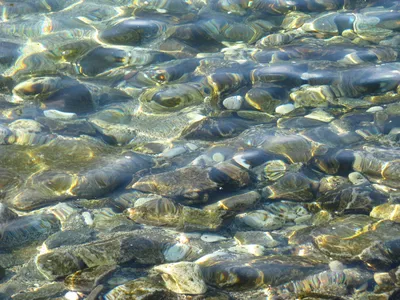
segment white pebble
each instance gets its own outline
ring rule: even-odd
[[[77,292],[74,292],[70,291],[66,293],[64,297],[65,299],[70,300],[79,300],[80,298]]]
[[[46,115],[44,116],[51,119],[54,119],[71,120],[77,118],[77,114],[73,113],[69,113],[56,110],[46,110],[42,112]]]
[[[198,149],[198,146],[192,143],[186,143],[185,145],[190,151],[194,151]]]
[[[276,113],[284,115],[284,114],[288,114],[289,113],[295,109],[295,106],[292,104],[285,104],[283,105],[277,106],[275,110]]]
[[[216,162],[223,162],[225,160],[225,156],[221,153],[215,153],[212,157],[212,159]]]
[[[212,234],[204,234],[201,236],[201,240],[211,243],[220,241],[228,239],[220,235]]]
[[[223,106],[227,109],[232,110],[239,110],[241,107],[244,101],[243,97],[241,96],[234,96],[226,98],[223,102]]]
[[[161,157],[172,158],[182,154],[186,152],[186,148],[182,146],[177,147],[173,148],[162,152],[160,155]]]
[[[158,196],[152,196],[148,197],[143,197],[138,199],[134,202],[134,206],[135,208],[140,206],[146,203],[147,202],[155,200],[161,198]]]
[[[348,175],[348,179],[355,185],[360,185],[365,184],[370,182],[360,173],[358,172],[352,172]]]
[[[392,128],[390,132],[389,131],[388,135],[396,135],[400,133],[400,128],[398,127],[394,127],[396,128]]]
[[[83,212],[82,214],[82,218],[83,217],[86,224],[90,226],[93,224],[93,220],[91,214],[88,212]]]
[[[384,110],[383,109],[383,107],[379,106],[372,106],[374,107],[370,107],[367,111],[366,109],[366,112],[371,113],[377,112],[380,111]]]
[[[309,114],[304,116],[306,118],[312,119],[324,122],[329,122],[335,119],[332,115],[322,110],[317,110],[315,111],[314,111]]]
[[[265,247],[257,244],[250,244],[246,245],[243,245],[235,246],[227,249],[231,252],[237,253],[241,253],[250,254],[256,256],[263,256],[265,252]]]
[[[329,267],[331,271],[336,272],[340,272],[344,270],[345,268],[345,266],[340,261],[334,260],[329,263]]]

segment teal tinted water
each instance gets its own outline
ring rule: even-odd
[[[2,0],[0,23],[0,299],[399,299],[400,204],[399,200],[400,158],[399,136],[400,120],[400,61],[400,7],[398,1],[302,0],[16,0]]]

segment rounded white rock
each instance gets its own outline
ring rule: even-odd
[[[348,179],[355,185],[360,185],[369,183],[369,181],[359,172],[353,172],[348,175]]]
[[[284,104],[279,106],[278,105],[275,109],[275,111],[277,114],[281,114],[284,115],[289,113],[295,109],[295,106],[292,104]]]
[[[221,153],[217,152],[219,153],[212,154],[214,155],[212,157],[213,161],[218,162],[223,162],[225,160],[225,156]]]
[[[227,238],[220,235],[214,234],[204,234],[201,236],[201,240],[211,243],[220,241],[224,240],[228,239]]]
[[[365,111],[369,113],[374,113],[380,111],[384,110],[383,109],[383,107],[379,106],[374,106],[372,107],[371,107],[367,110]]]
[[[70,300],[77,300],[81,299],[77,292],[76,292],[71,291],[67,292],[64,296],[65,299]]]
[[[53,119],[70,120],[77,119],[77,115],[76,113],[72,113],[64,112],[56,110],[47,110],[43,111],[44,116],[48,118]]]
[[[229,97],[223,100],[223,105],[226,109],[233,110],[239,110],[241,107],[244,101],[243,97],[241,96],[231,96],[233,97]]]

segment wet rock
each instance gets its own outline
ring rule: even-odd
[[[331,257],[354,260],[358,260],[358,255],[363,258],[363,252],[375,243],[383,244],[388,243],[391,245],[392,241],[396,246],[396,242],[394,241],[393,234],[396,234],[400,229],[397,224],[390,221],[383,221],[364,227],[360,232],[353,236],[341,237],[334,233],[332,234],[324,234],[317,236],[314,240],[317,246],[322,252],[326,253]]]
[[[59,282],[53,282],[49,283],[46,283],[40,286],[35,289],[31,289],[20,291],[20,292],[13,295],[12,294],[12,299],[24,300],[37,299],[51,297],[55,297],[62,293],[65,289],[63,284]]]
[[[0,241],[0,248],[4,250],[9,250],[35,243],[39,243],[43,241],[52,234],[56,232],[60,229],[60,223],[54,215],[48,214],[42,214],[40,215],[36,215],[20,217],[1,225],[2,229],[2,233]]]
[[[223,100],[223,105],[226,109],[233,110],[239,110],[241,107],[244,101],[243,97],[239,96],[231,96],[233,97],[229,97]]]
[[[117,268],[114,266],[110,266],[104,265],[106,266],[101,266],[85,269],[81,271],[77,271],[77,272],[65,278],[64,283],[67,289],[72,291],[89,292],[93,290],[100,283],[106,279],[104,278],[108,276]]]
[[[293,202],[281,201],[282,202],[277,202],[266,205],[264,205],[264,209],[269,212],[280,217],[286,221],[284,222],[293,222],[297,224],[308,222],[310,220],[311,216],[310,212],[303,206]]]
[[[0,206],[0,224],[7,223],[18,218],[18,214],[17,214],[11,210],[4,204],[1,203]]]
[[[46,110],[43,112],[45,117],[52,119],[71,120],[78,118],[76,117],[78,116],[74,113],[68,113],[55,110]]]
[[[322,195],[323,194],[332,190],[338,190],[346,187],[350,185],[350,181],[346,178],[341,176],[325,176],[327,177],[323,177],[320,181],[319,187],[319,191]]]
[[[93,239],[93,235],[91,231],[89,230],[82,230],[78,231],[64,230],[65,231],[60,231],[48,237],[44,243],[44,246],[48,249],[52,249],[57,248],[62,246],[83,244],[92,240]]]
[[[293,256],[294,257],[275,256],[257,257],[240,254],[227,254],[222,252],[205,256],[196,261],[200,266],[204,277],[207,283],[213,286],[228,290],[248,290],[256,288],[260,288],[266,286],[276,286],[290,281],[299,279],[303,277],[321,270],[321,266],[305,258]]]
[[[215,234],[204,234],[201,236],[201,240],[211,243],[227,240],[227,238],[223,236]]]
[[[278,114],[282,114],[283,115],[287,114],[291,112],[295,109],[295,106],[292,104],[286,104],[278,106],[275,108],[275,112]]]
[[[122,231],[128,231],[133,230],[138,228],[138,226],[121,214],[117,214],[109,208],[102,208],[104,209],[95,210],[93,213],[93,220],[91,226],[93,228],[104,233]]]
[[[117,236],[106,239],[72,247],[62,247],[43,254],[39,254],[35,259],[35,263],[37,268],[42,275],[49,279],[53,279],[60,278],[84,269],[88,267],[92,267],[108,265],[113,265],[130,261],[135,261],[139,263],[150,264],[162,263],[164,261],[163,246],[167,241],[170,242],[170,238],[157,234],[152,234],[151,237],[146,235],[140,236],[139,232],[118,235]]]
[[[188,202],[202,202],[207,201],[209,193],[216,190],[218,186],[215,182],[211,180],[206,169],[201,168],[194,166],[190,166],[172,171],[144,177],[132,185],[132,188],[140,191],[157,194],[167,197],[174,198],[182,198]]]
[[[303,202],[312,201],[314,197],[313,188],[313,182],[305,176],[301,174],[297,173],[290,173],[285,175],[281,178],[277,180],[274,184],[267,187],[263,189],[263,193],[264,197],[271,199],[284,199]]]
[[[353,269],[347,269],[340,271],[325,271],[318,274],[308,276],[302,280],[288,283],[273,289],[269,292],[271,296],[273,295],[282,297],[296,295],[300,295],[305,296],[309,295],[312,297],[317,294],[321,297],[338,297],[339,295],[344,296],[348,294],[348,288],[357,288],[372,277],[370,273],[355,268]]]
[[[20,210],[28,210],[71,198],[90,198],[99,196],[111,191],[127,183],[135,172],[152,166],[152,160],[148,157],[133,153],[127,152],[112,162],[107,162],[104,164],[78,174],[72,174],[65,172],[44,171],[33,176],[27,184],[27,187],[20,192],[17,196],[10,201],[10,206],[14,207]]]
[[[387,240],[372,242],[370,246],[362,251],[359,256],[362,261],[369,267],[379,270],[388,270],[396,266],[400,263],[399,255],[400,251],[400,239],[393,238]]]
[[[182,133],[182,137],[186,139],[201,140],[210,141],[217,140],[221,138],[228,138],[236,136],[249,127],[247,123],[243,120],[225,117],[215,118],[208,117],[196,122],[184,129]]]
[[[263,246],[272,248],[275,247],[280,244],[280,243],[273,238],[269,232],[259,231],[241,231],[236,233],[234,237],[236,241],[240,243],[242,245],[254,244],[258,244]]]
[[[326,107],[329,102],[333,102],[335,96],[331,90],[328,86],[323,86],[315,87],[307,86],[301,88],[297,91],[291,93],[290,95],[291,99],[295,102],[295,106],[300,107]]]
[[[203,208],[206,210],[221,210],[231,212],[238,212],[246,210],[252,207],[258,202],[261,197],[259,193],[255,191],[250,191],[252,192],[243,193],[219,200],[219,201],[213,204],[208,205]]]
[[[271,137],[267,140],[261,145],[262,149],[270,153],[281,156],[289,161],[289,162],[294,163],[301,162],[305,163],[309,161],[314,154],[315,150],[312,144],[304,138],[300,136],[277,136]]]
[[[400,222],[400,205],[398,204],[390,204],[386,203],[386,204],[379,205],[374,207],[370,213],[370,216],[374,218],[391,220],[392,221],[396,222]]]
[[[265,253],[266,255],[266,251],[265,247],[257,244],[250,244],[248,245],[240,245],[228,248],[228,251],[231,253],[242,254],[250,254],[254,256],[259,257],[264,256]]]
[[[167,226],[174,227],[178,230],[189,231],[217,231],[221,226],[223,221],[222,216],[226,213],[223,211],[219,211],[204,209],[200,209],[188,206],[184,206],[166,198],[161,198],[147,201],[140,205],[135,206],[135,208],[128,209],[127,213],[129,217],[136,222],[141,223],[162,226]]]
[[[244,187],[250,184],[251,180],[248,170],[236,164],[234,160],[230,161],[225,161],[218,164],[211,168],[209,172],[209,178],[220,186],[224,187],[227,189],[236,189]]]
[[[318,197],[317,201],[323,209],[333,212],[334,211],[338,213],[362,213],[367,214],[371,211],[373,207],[382,203],[386,200],[384,196],[379,194],[375,192],[371,188],[365,187],[348,187],[344,188],[340,188],[336,190],[332,190],[325,193]]]
[[[239,214],[234,218],[241,224],[243,224],[257,230],[272,230],[281,228],[285,223],[284,219],[280,217],[268,212],[264,210],[257,210],[241,214]]]
[[[151,298],[160,299],[160,298],[167,299],[176,299],[176,296],[167,289],[161,281],[156,278],[151,277],[151,278],[146,277],[130,281],[122,285],[117,286],[105,295],[105,299],[110,300],[124,299],[125,298],[130,297],[138,299],[143,300]]]
[[[167,288],[172,291],[179,294],[203,294],[207,291],[207,287],[203,279],[200,267],[196,263],[188,262],[178,262],[180,263],[167,264],[156,266],[154,269],[158,272],[160,272],[165,283]]]

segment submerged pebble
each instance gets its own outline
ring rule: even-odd
[[[12,1],[1,1],[0,62],[0,298],[20,300],[39,299],[108,299],[220,299],[399,299],[400,250],[400,104],[400,5],[396,0],[353,1],[287,0],[88,0]]]

